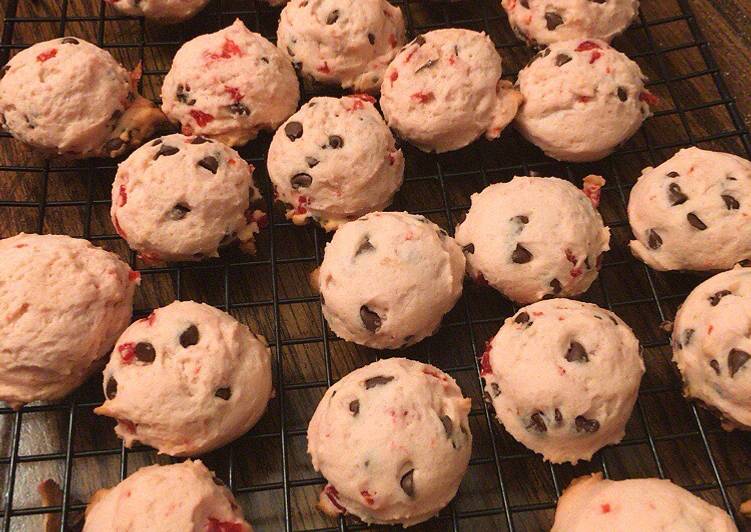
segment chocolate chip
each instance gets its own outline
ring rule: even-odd
[[[246,116],[250,115],[250,109],[244,104],[240,102],[233,102],[229,107],[229,112],[233,114]]]
[[[618,97],[620,101],[625,102],[626,102],[628,98],[628,94],[627,90],[623,87],[618,87],[617,92]]]
[[[709,363],[710,365],[717,375],[720,375],[720,371],[721,372],[719,363],[716,359],[712,359]]]
[[[419,67],[415,70],[415,74],[423,70],[431,67],[436,64],[438,60],[429,59],[428,61]]]
[[[695,331],[694,329],[686,329],[682,334],[682,346],[688,346],[690,343],[692,338]]]
[[[593,433],[598,431],[600,427],[599,421],[592,419],[588,419],[580,415],[575,418],[575,424],[577,432],[585,431],[583,432]]]
[[[662,239],[658,233],[653,229],[649,229],[647,233],[648,239],[648,245],[650,249],[656,250],[660,248],[663,243]]]
[[[155,160],[162,156],[170,156],[175,154],[179,152],[179,148],[165,144],[161,144],[161,145],[158,151],[155,155],[153,159]]]
[[[530,420],[530,424],[526,426],[527,430],[532,429],[538,432],[546,432],[547,429],[542,412],[536,412],[531,416]]]
[[[269,64],[269,59],[266,57],[261,57],[261,61],[262,61],[267,64]]]
[[[560,425],[563,421],[563,417],[559,409],[556,408],[554,412],[554,414],[555,420],[557,425]]]
[[[118,383],[114,377],[110,377],[106,384],[105,394],[106,398],[111,400],[115,398],[117,393]]]
[[[333,10],[328,16],[326,20],[326,24],[328,25],[332,25],[333,24],[338,20],[339,16],[339,10]]]
[[[740,208],[740,204],[737,199],[736,200],[733,196],[727,195],[723,195],[721,196],[728,210],[736,210]]]
[[[463,252],[471,254],[474,254],[475,250],[475,247],[473,243],[471,243],[464,246],[463,247]]]
[[[515,323],[520,324],[528,323],[530,321],[530,317],[528,313],[526,312],[520,312],[516,317],[514,320]]]
[[[717,292],[708,298],[711,306],[717,306],[722,298],[733,293],[729,290],[722,290]]]
[[[343,147],[343,140],[341,136],[335,135],[330,135],[328,141],[328,145],[333,149],[339,149]]]
[[[679,177],[680,175],[678,172],[672,171],[668,173],[667,172],[667,177],[674,178]]]
[[[400,481],[400,485],[403,491],[410,497],[414,497],[414,478],[413,480],[414,468],[403,475]]]
[[[580,343],[573,341],[570,346],[565,356],[566,360],[570,362],[587,362],[589,361],[587,353],[584,347]]]
[[[319,164],[319,160],[313,157],[306,157],[305,160],[309,168],[313,168]]]
[[[726,179],[732,181],[737,181],[737,178],[732,176],[727,176]]]
[[[572,57],[566,54],[558,54],[555,59],[555,62],[556,66],[560,67],[566,64],[572,60]]]
[[[553,294],[557,295],[558,294],[562,292],[562,286],[559,280],[555,278],[554,279],[550,281],[549,285],[553,291]]]
[[[155,359],[156,353],[154,348],[152,344],[147,342],[140,342],[135,345],[134,352],[137,360],[146,363],[152,363]]]
[[[224,400],[229,400],[231,396],[231,389],[228,387],[222,387],[224,388],[220,388],[215,391],[215,396]]]
[[[167,215],[171,220],[176,221],[182,220],[191,210],[190,208],[182,204],[176,204],[168,213]]]
[[[492,394],[493,397],[498,397],[501,393],[500,386],[496,383],[491,383],[490,386],[491,386]]]
[[[518,215],[511,218],[511,221],[522,225],[525,225],[529,223],[529,219],[527,216],[523,215]]]
[[[414,40],[413,42],[420,46],[424,45],[426,41],[423,35],[418,35]]]
[[[212,141],[202,136],[197,136],[191,140],[190,143],[195,145],[210,142]]]
[[[79,43],[80,42],[76,39],[72,37],[66,37],[61,40],[61,44],[69,44],[78,45]]]
[[[195,99],[191,98],[189,93],[190,89],[189,85],[178,84],[176,90],[176,99],[180,102],[190,106],[194,105],[197,101]]]
[[[365,386],[366,390],[379,386],[385,385],[394,380],[394,376],[376,376],[365,380]]]
[[[355,399],[349,403],[349,409],[351,413],[356,417],[359,413],[360,408],[360,404],[359,400]]]
[[[381,319],[379,315],[371,310],[366,305],[362,305],[360,309],[360,314],[361,320],[365,328],[370,331],[374,332],[381,327]]]
[[[371,45],[375,45],[375,35],[372,33],[368,33],[367,36],[369,41]]]
[[[215,157],[211,156],[207,156],[199,160],[197,164],[201,167],[209,171],[213,174],[216,174],[219,165],[218,161]]]
[[[528,0],[520,0],[520,2],[521,6],[527,9],[529,9],[529,5]]]
[[[186,329],[184,330],[180,336],[179,340],[181,345],[185,348],[189,347],[198,343],[200,338],[198,329],[195,325],[191,325]]]
[[[155,139],[151,144],[151,146],[156,146],[162,143],[162,139]]]
[[[442,424],[447,437],[450,438],[453,432],[453,423],[450,417],[446,415],[440,415],[439,418]]]
[[[731,379],[738,372],[751,357],[747,352],[737,349],[732,349],[728,356],[728,365],[730,373]]]
[[[512,254],[512,260],[514,263],[521,264],[527,263],[532,260],[533,256],[528,250],[519,244],[518,243],[515,249]]]
[[[563,23],[563,19],[559,14],[552,12],[546,12],[545,17],[547,25],[547,29],[550,31],[554,30]]]
[[[294,141],[299,138],[303,136],[303,127],[301,123],[296,121],[286,123],[284,131],[286,135],[290,140],[290,141]]]
[[[363,240],[358,247],[356,251],[354,256],[356,257],[363,253],[371,251],[375,249],[366,235]]]
[[[671,206],[675,206],[680,205],[684,203],[688,200],[688,196],[682,192],[681,188],[678,184],[673,182],[669,185],[668,190],[668,196]]]
[[[707,228],[706,224],[695,214],[693,212],[686,215],[687,219],[690,225],[699,230],[706,230]]]
[[[293,189],[305,188],[309,187],[312,183],[312,176],[306,173],[298,173],[293,176],[290,180]]]

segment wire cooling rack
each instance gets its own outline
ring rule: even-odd
[[[471,426],[475,441],[471,464],[456,499],[436,518],[417,530],[545,530],[551,525],[556,500],[572,478],[595,470],[615,479],[650,476],[669,478],[731,513],[743,530],[751,526],[736,511],[741,500],[751,497],[751,441],[747,434],[723,432],[714,418],[684,401],[671,361],[667,334],[661,327],[701,277],[652,271],[632,259],[625,246],[630,234],[624,210],[630,188],[642,167],[662,162],[680,147],[692,144],[751,156],[748,134],[686,0],[643,0],[639,19],[614,45],[637,60],[650,78],[650,90],[661,98],[654,117],[618,152],[599,164],[569,165],[552,162],[509,130],[496,142],[481,141],[459,151],[435,157],[406,146],[406,181],[392,208],[424,214],[451,232],[469,207],[469,194],[518,174],[559,175],[579,184],[585,174],[600,173],[609,181],[602,194],[601,212],[614,235],[600,277],[585,298],[615,311],[628,322],[642,341],[648,370],[624,442],[599,452],[589,464],[550,466],[515,442],[499,426],[483,401],[477,361],[484,343],[515,308],[496,293],[467,283],[464,296],[436,336],[399,353],[436,364],[453,375],[473,402]],[[327,236],[320,229],[292,227],[277,207],[259,240],[259,253],[251,258],[230,249],[218,260],[156,268],[141,263],[115,233],[109,221],[109,190],[116,165],[113,161],[47,162],[3,134],[0,139],[0,237],[8,237],[21,231],[59,233],[83,237],[120,254],[143,274],[136,301],[137,318],[175,299],[196,299],[221,307],[269,338],[275,357],[275,397],[262,421],[247,436],[203,458],[232,489],[257,530],[350,530],[367,528],[351,518],[335,520],[320,514],[314,506],[324,480],[311,468],[306,452],[306,425],[326,387],[348,372],[375,359],[379,353],[343,342],[328,331],[306,276],[320,261]],[[75,523],[92,492],[112,485],[146,463],[170,461],[144,446],[126,450],[114,436],[112,422],[91,412],[102,401],[101,380],[96,377],[60,404],[30,405],[18,412],[0,407],[0,520],[3,530],[40,530],[44,513],[62,517],[61,531]],[[155,100],[174,51],[188,38],[226,26],[236,17],[274,41],[278,10],[253,0],[213,1],[203,13],[187,24],[164,28],[118,14],[100,0],[4,0],[0,65],[25,45],[66,34],[85,38],[109,50],[127,67],[143,63],[142,93]],[[411,36],[437,28],[454,26],[486,31],[496,42],[511,80],[532,54],[512,34],[496,0],[466,0],[453,3],[400,0]],[[240,151],[254,166],[271,210],[271,196],[264,160],[270,136],[265,135]],[[62,504],[43,507],[35,485],[50,477],[62,486]],[[303,95],[336,94],[335,90],[305,84]]]

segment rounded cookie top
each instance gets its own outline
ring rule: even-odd
[[[183,133],[187,135],[198,134],[214,138],[232,146],[242,145],[255,138],[260,130],[273,130],[296,110],[299,97],[299,85],[291,64],[277,48],[262,36],[252,32],[238,19],[232,25],[217,32],[199,36],[184,44],[177,52],[162,85],[163,111],[172,121],[181,123]]]
[[[208,2],[208,0],[107,0],[107,2],[118,10],[129,15],[138,16],[142,16],[163,23],[175,23],[189,19],[198,13]]]
[[[374,348],[394,349],[414,344],[435,333],[443,317],[454,305],[462,293],[465,260],[459,245],[440,228],[422,216],[401,212],[375,212],[342,225],[326,248],[324,258],[318,273],[318,282],[323,305],[323,313],[332,331],[343,339]]]
[[[129,448],[135,440],[154,447],[161,453],[177,456],[191,456],[207,452],[230,442],[249,430],[263,414],[272,392],[270,352],[264,339],[253,334],[247,327],[219,309],[190,301],[178,301],[154,311],[149,317],[136,321],[119,338],[104,374],[103,384],[106,400],[95,412],[119,420],[115,430]]]
[[[287,216],[297,223],[303,223],[311,217],[328,229],[334,229],[344,222],[388,206],[403,180],[404,158],[401,150],[396,147],[395,139],[367,95],[354,95],[341,98],[321,97],[312,99],[278,129],[271,143],[268,155],[268,171],[278,198],[288,205]]]
[[[506,320],[483,354],[481,375],[485,380],[485,390],[493,405],[498,419],[515,439],[553,463],[575,462],[590,459],[598,449],[621,441],[636,398],[641,378],[645,370],[637,340],[630,328],[614,314],[593,304],[565,299],[551,299],[527,306]]]
[[[719,415],[726,429],[739,428],[751,431],[751,339],[747,336],[751,326],[751,270],[738,267],[732,270],[720,273],[698,285],[689,295],[677,313],[673,329],[673,358],[683,377],[684,391],[687,396],[698,400]]]
[[[454,496],[466,470],[471,453],[472,441],[468,419],[472,401],[464,397],[454,379],[433,366],[402,358],[392,358],[373,363],[349,373],[327,391],[316,409],[308,428],[308,449],[314,468],[326,478],[328,483],[321,494],[319,506],[328,513],[352,513],[367,523],[400,524],[408,526],[424,521],[438,513]]]
[[[692,270],[701,271],[733,268],[734,264],[751,258],[751,236],[744,228],[751,211],[751,162],[731,154],[704,150],[693,147],[681,151],[657,168],[646,168],[631,191],[628,207],[629,222],[636,239],[630,242],[630,247],[635,256],[656,270]]]
[[[119,532],[137,530],[141,532],[194,532],[217,531],[251,532],[252,528],[246,521],[230,490],[199,460],[183,462],[164,466],[154,465],[141,468],[112,488],[95,492],[87,508],[83,532]]]
[[[521,101],[519,93],[512,89],[511,84],[502,80],[501,59],[491,40],[486,34],[463,29],[452,28],[432,31],[419,36],[401,50],[386,71],[381,89],[380,103],[388,124],[402,137],[424,151],[446,152],[464,147],[482,135],[491,140],[498,137],[503,129],[513,118]]]
[[[383,72],[405,41],[405,28],[401,9],[384,0],[291,0],[281,13],[277,34],[279,47],[301,72],[323,83],[336,84],[359,91],[377,92],[383,79]]]
[[[79,158],[101,155],[105,144],[126,110],[135,98],[128,72],[106,51],[80,38],[65,37],[36,44],[16,54],[3,69],[4,76],[0,81],[0,123],[16,138],[44,151]]]
[[[510,24],[517,34],[531,45],[545,45],[566,40],[582,38],[597,38],[608,42],[627,28],[638,13],[639,0],[503,0],[502,5],[508,16]]]
[[[652,478],[630,479],[618,481],[603,479],[599,472],[591,475],[574,479],[558,501],[552,532],[629,532],[637,530],[644,532],[656,532],[670,530],[692,532],[738,532],[729,514],[667,480]]]
[[[253,167],[244,161],[236,151],[221,143],[202,137],[186,137],[179,133],[159,138],[138,149],[120,164],[112,188],[111,218],[118,233],[147,260],[164,261],[199,260],[203,258],[217,256],[219,247],[238,240],[245,249],[254,251],[254,235],[265,222],[265,214],[257,207],[262,198],[252,179]]]
[[[88,241],[61,235],[20,234],[0,241],[0,316],[5,317],[0,322],[0,399],[15,408],[36,400],[49,400],[61,398],[79,385],[92,373],[130,321],[134,291],[140,277],[115,255],[92,245]]]
[[[469,275],[479,282],[489,284],[515,302],[526,304],[548,297],[567,297],[585,292],[597,277],[602,255],[609,247],[609,232],[595,207],[599,200],[599,189],[605,182],[600,176],[587,176],[584,192],[567,181],[552,177],[514,177],[510,182],[491,185],[481,192],[472,195],[472,204],[465,220],[456,228],[456,240],[465,252]]]
[[[519,73],[517,84],[524,98],[515,122],[519,132],[549,156],[559,160],[576,162],[593,161],[603,158],[632,136],[650,114],[650,105],[657,99],[645,89],[643,74],[636,63],[601,40],[584,40],[578,39],[555,43],[543,51]]]

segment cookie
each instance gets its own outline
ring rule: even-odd
[[[185,301],[175,302],[154,311],[151,315],[132,324],[120,337],[104,372],[103,387],[106,400],[94,413],[117,419],[115,431],[128,448],[136,441],[156,448],[160,453],[176,456],[195,456],[222,446],[248,431],[261,417],[272,394],[271,354],[264,338],[256,336],[245,326],[226,313],[208,305]]]
[[[655,270],[684,270],[705,271],[731,269],[734,264],[751,258],[751,235],[744,228],[751,211],[751,162],[734,155],[691,147],[680,151],[672,158],[655,168],[647,167],[631,191],[628,207],[628,216],[632,231],[636,239],[630,242],[631,252]]]
[[[62,155],[71,159],[94,157],[114,157],[137,146],[166,121],[164,115],[149,101],[137,95],[136,84],[140,74],[140,68],[130,74],[106,51],[78,37],[65,37],[36,44],[17,53],[3,68],[0,81],[0,125],[17,139],[51,156]]]
[[[252,532],[252,527],[244,520],[242,511],[237,504],[231,491],[199,460],[183,462],[164,466],[156,465],[141,468],[111,489],[103,489],[94,493],[86,510],[86,519],[83,532],[124,532],[129,531],[152,532]]]
[[[277,48],[262,36],[249,30],[238,18],[232,25],[217,32],[199,36],[185,43],[177,52],[162,87],[162,110],[174,122],[181,124],[183,134],[207,136],[233,146],[243,145],[256,137],[261,130],[274,130],[296,110],[299,97],[299,84],[292,65]]]
[[[384,0],[291,0],[282,11],[277,32],[277,45],[301,73],[322,83],[339,85],[346,89],[353,89],[358,92],[377,92],[383,79],[383,72],[405,41],[405,27],[401,9]]]
[[[302,225],[311,217],[327,229],[334,229],[346,221],[355,219],[369,212],[381,210],[388,206],[403,180],[404,158],[391,132],[372,103],[373,99],[365,94],[340,98],[323,97],[313,98],[277,130],[269,149],[267,167],[277,198],[287,205],[287,217]]]
[[[728,514],[668,480],[652,478],[630,479],[618,481],[603,479],[601,472],[574,479],[558,501],[552,532],[629,532],[637,530],[641,532],[679,531],[694,532],[737,532],[737,528]]]
[[[550,299],[524,307],[506,320],[494,338],[488,342],[481,361],[481,375],[485,380],[485,395],[492,403],[499,421],[516,440],[553,463],[576,462],[590,459],[595,452],[607,445],[617,443],[624,437],[626,425],[636,400],[641,378],[645,370],[638,341],[629,327],[613,313],[592,304],[566,299]]]
[[[440,228],[422,216],[401,212],[375,212],[341,226],[326,248],[321,266],[317,273],[317,282],[321,297],[323,314],[333,332],[343,339],[376,349],[395,349],[414,344],[436,332],[444,315],[453,307],[462,293],[465,259],[460,247]]]
[[[491,39],[485,34],[463,29],[452,28],[432,31],[418,37],[402,49],[386,70],[381,91],[380,103],[388,125],[402,137],[423,151],[440,153],[462,148],[483,135],[489,140],[495,139],[514,117],[521,102],[521,96],[509,83],[501,79],[501,59]]]
[[[737,267],[732,270],[720,273],[701,283],[692,291],[678,311],[674,322],[672,340],[673,358],[683,377],[685,396],[699,401],[720,417],[726,430],[738,429],[751,430],[751,341],[747,332],[751,329],[751,269]]]
[[[83,240],[61,235],[21,234],[0,241],[0,314],[4,319],[0,321],[0,399],[15,409],[33,401],[58,399],[64,397],[104,364],[103,358],[130,321],[135,286],[140,282],[140,276],[116,256]]]
[[[267,217],[260,208],[263,204],[260,193],[253,182],[253,167],[242,159],[236,151],[223,144],[200,136],[187,137],[177,133],[159,138],[138,149],[120,164],[112,188],[111,220],[118,233],[128,242],[129,246],[150,262],[199,260],[218,256],[219,248],[238,240],[243,249],[252,253],[255,249],[254,236],[267,222]]]
[[[108,3],[121,12],[132,16],[141,16],[162,23],[177,23],[191,18],[204,8],[209,0],[104,0]]]
[[[551,157],[563,161],[579,162],[594,161],[604,158],[632,136],[651,113],[649,107],[658,101],[644,86],[644,76],[636,63],[601,40],[582,40],[578,39],[554,43],[543,51],[519,73],[517,84],[525,100],[514,123],[521,134]]]
[[[454,497],[468,465],[472,446],[468,417],[472,401],[464,396],[453,378],[433,366],[402,358],[393,358],[375,362],[351,372],[326,391],[308,426],[308,450],[314,467],[328,482],[320,496],[319,508],[331,515],[352,514],[367,523],[414,525],[435,516]]]
[[[567,181],[553,177],[514,177],[510,182],[493,184],[471,198],[472,204],[465,220],[456,228],[456,240],[465,252],[469,275],[481,284],[488,284],[515,302],[526,304],[550,297],[568,297],[584,293],[598,276],[602,256],[609,248],[609,232],[596,208],[604,178],[592,175],[584,179],[584,192]]]
[[[640,0],[503,0],[502,5],[508,15],[509,23],[516,34],[530,45],[536,46],[574,39],[593,38],[609,42],[627,28],[637,15]]]

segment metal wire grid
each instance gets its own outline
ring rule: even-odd
[[[171,265],[163,268],[140,268],[144,277],[169,274],[177,300],[184,296],[184,281],[189,275],[219,273],[222,299],[214,304],[230,311],[246,308],[269,309],[274,327],[269,340],[275,352],[276,413],[279,428],[267,431],[256,429],[244,439],[252,445],[265,440],[279,442],[281,480],[243,485],[238,445],[231,445],[218,453],[225,466],[222,476],[237,495],[281,491],[280,505],[272,510],[282,516],[269,528],[299,529],[295,489],[320,486],[324,481],[314,474],[299,478],[291,472],[293,438],[304,438],[305,426],[288,427],[290,393],[306,390],[322,391],[335,380],[334,340],[319,312],[316,326],[321,333],[284,339],[285,308],[298,304],[317,305],[316,295],[288,296],[280,286],[281,270],[288,265],[319,264],[326,235],[314,228],[294,229],[311,237],[310,246],[288,256],[279,245],[291,225],[275,210],[268,228],[268,245],[254,258],[235,254],[208,263]],[[697,493],[719,492],[715,501],[736,516],[729,490],[751,486],[751,474],[732,479],[723,478],[721,461],[725,459],[711,444],[712,438],[727,438],[715,421],[689,406],[692,428],[676,432],[656,430],[647,402],[651,396],[679,391],[678,383],[643,385],[633,418],[641,428],[611,451],[600,452],[586,469],[545,465],[527,451],[508,443],[484,402],[473,401],[472,430],[488,454],[472,457],[468,478],[479,468],[490,471],[490,488],[498,495],[497,501],[466,510],[456,501],[422,529],[538,529],[549,516],[569,477],[587,470],[601,470],[606,477],[621,466],[616,451],[647,446],[648,470],[658,477],[669,477],[663,444],[690,438],[700,439],[703,466],[712,471],[708,481],[686,485]],[[661,142],[645,127],[631,143],[603,163],[601,170],[610,180],[603,192],[604,202],[613,201],[616,215],[607,220],[615,235],[629,230],[623,214],[633,176],[626,169],[625,159],[636,156],[657,164],[671,149],[690,144],[730,142],[736,151],[751,157],[750,138],[686,0],[676,0],[675,14],[652,19],[642,14],[630,32],[642,35],[646,49],[629,54],[656,66],[651,88],[674,101],[674,108],[657,112],[654,120],[668,118],[684,134],[682,139]],[[10,530],[17,518],[59,511],[64,530],[72,513],[85,508],[71,495],[73,462],[77,458],[119,456],[119,478],[127,476],[129,456],[146,450],[113,446],[76,451],[73,438],[81,418],[100,403],[100,391],[77,393],[61,404],[27,406],[17,413],[0,407],[0,416],[10,419],[8,454],[0,457],[0,465],[7,468],[1,513],[3,530]],[[464,156],[425,156],[409,148],[406,186],[427,183],[437,188],[440,206],[417,208],[398,197],[396,206],[441,220],[450,231],[469,206],[467,201],[456,201],[455,185],[462,180],[472,180],[478,189],[504,177],[549,169],[551,163],[532,150],[511,164],[487,156],[497,145],[480,142],[463,151]],[[12,213],[21,208],[36,210],[36,232],[50,231],[45,221],[51,208],[72,207],[83,209],[83,234],[79,236],[106,243],[120,238],[111,231],[99,233],[92,229],[92,211],[108,205],[108,199],[96,199],[97,174],[114,173],[115,164],[109,161],[89,161],[58,167],[54,161],[38,165],[0,164],[0,176],[24,172],[40,176],[38,198],[17,200],[0,197],[0,208]],[[593,299],[620,314],[630,307],[654,309],[659,322],[668,319],[689,288],[678,289],[616,247],[607,259]],[[116,14],[101,2],[95,15],[68,15],[69,0],[60,2],[60,16],[43,17],[19,15],[19,0],[7,0],[0,49],[0,65],[5,63],[13,51],[30,43],[15,44],[14,31],[18,24],[41,22],[56,23],[58,35],[64,35],[70,22],[96,23],[96,44],[108,49],[136,49],[143,62],[147,47],[176,47],[187,38],[183,28],[179,39],[150,41],[143,20],[135,43],[105,42],[105,23],[133,20]],[[443,4],[428,4],[432,16],[424,22],[425,1],[400,0],[411,36],[440,27],[461,26],[484,30],[493,36],[503,55],[529,55],[519,42],[507,36],[499,39],[496,28],[506,23],[492,1],[462,2],[459,8]],[[480,388],[478,360],[483,342],[515,308],[494,298],[489,313],[478,315],[469,300],[477,298],[476,289],[467,286],[465,295],[442,329],[451,335],[467,333],[472,362],[437,364],[454,376],[469,375],[476,390]],[[19,464],[63,460],[62,482],[63,500],[59,507],[13,506]],[[21,454],[19,450],[24,418],[39,412],[55,412],[64,416],[64,448],[58,452]],[[227,0],[212,3],[203,19],[213,21],[212,31],[228,24],[237,15],[254,29],[273,39],[275,12],[260,2],[234,9]],[[320,343],[326,378],[286,383],[284,348]],[[232,272],[240,268],[259,266],[269,269],[270,296],[243,302],[234,302]],[[517,484],[521,479],[509,473],[506,465],[517,460],[531,461],[546,474],[553,493],[518,501]],[[48,193],[51,176],[62,171],[85,175],[86,196],[70,200],[49,200]],[[708,76],[719,97],[690,106],[681,106],[679,83]],[[690,113],[724,107],[732,127],[697,135]],[[628,272],[639,272],[646,281],[646,292],[622,299],[608,274],[610,270],[629,284]],[[705,66],[675,75],[666,59],[668,54],[686,50],[697,51]],[[686,25],[691,39],[672,46],[661,46],[655,36],[661,27],[677,23]],[[264,141],[240,152],[264,173]],[[322,530],[354,530],[366,527],[350,519],[340,519],[336,526],[316,527]],[[642,343],[648,352],[668,349],[666,335]],[[556,164],[557,173],[575,180],[582,168]],[[438,348],[428,339],[425,358],[432,362]],[[165,74],[163,69],[144,69],[144,79]],[[246,513],[258,528],[254,515],[260,508],[246,505]],[[264,179],[265,196],[271,212],[270,186]],[[321,91],[320,87],[306,87],[304,98]],[[543,513],[542,521],[524,519],[525,515]],[[145,316],[151,309],[143,307],[136,314]],[[131,252],[130,265],[140,266]],[[0,137],[8,147],[7,134]],[[410,168],[412,158],[420,163]]]

